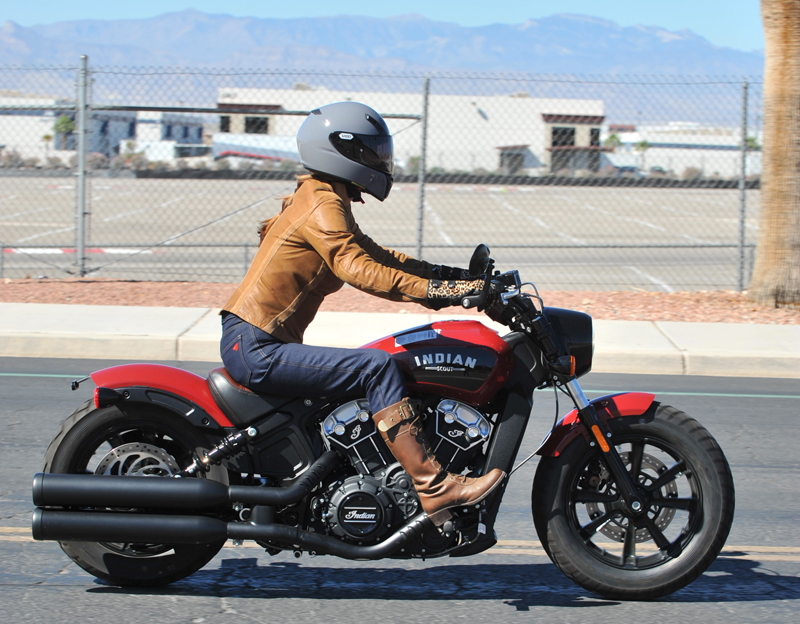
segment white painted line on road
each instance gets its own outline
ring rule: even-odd
[[[28,210],[10,214],[6,215],[2,215],[2,219],[4,220],[28,214],[31,214],[43,212],[55,209],[56,208],[53,206],[32,210]]]
[[[184,196],[180,196],[176,198],[158,205],[157,207],[164,207],[172,204],[184,199]]]
[[[424,201],[424,210],[429,214],[435,225],[439,236],[448,246],[453,246],[454,242],[450,236],[443,230],[443,222],[437,213],[433,209],[427,201]]]
[[[624,267],[632,271],[654,284],[661,287],[667,292],[675,292],[674,289],[664,282],[656,278],[633,266]]]
[[[697,238],[689,235],[682,234],[680,237],[689,241],[701,244],[715,244],[715,242]]]
[[[103,219],[103,222],[108,222],[124,218],[131,215],[138,214],[148,211],[150,207],[137,210],[129,211],[122,213],[109,217]]]
[[[589,204],[584,204],[584,207],[590,211],[597,212],[628,222],[634,223],[653,229],[666,232],[666,229],[662,227],[649,222],[629,217],[625,217],[604,209],[598,208]]]
[[[4,251],[7,253],[18,253],[32,255],[34,254],[39,255],[47,255],[62,254],[66,253],[64,249],[52,248],[34,248],[24,249],[10,248],[6,248]]]
[[[103,219],[104,222],[108,222],[123,218],[130,215],[139,214],[150,210],[153,208],[160,208],[165,207],[172,204],[184,199],[184,196],[179,196],[179,197],[163,203],[159,204],[156,206],[150,206],[141,209],[129,211],[108,217]]]
[[[20,243],[44,237],[53,234],[61,233],[71,231],[72,231],[76,228],[74,226],[70,226],[70,227],[48,231],[46,232],[22,238],[16,240],[15,243]]]
[[[504,200],[496,196],[492,196],[493,198],[509,211],[529,221],[534,223],[543,229],[551,232],[561,239],[566,240],[581,247],[586,245],[585,241],[555,229],[551,226],[539,218],[535,216],[527,214],[514,207]]]
[[[701,217],[701,215],[697,213],[693,212],[669,207],[661,205],[659,208],[665,211],[677,214],[681,214],[696,217]]]

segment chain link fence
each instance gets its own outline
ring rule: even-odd
[[[395,186],[385,203],[370,199],[353,209],[362,228],[381,244],[439,263],[464,265],[476,243],[488,243],[501,269],[517,268],[542,288],[569,290],[694,290],[743,289],[749,280],[758,221],[761,127],[761,78],[489,75],[485,74],[399,74],[90,67],[85,57],[77,67],[0,67],[0,278],[83,276],[148,280],[239,281],[256,251],[258,222],[279,212],[279,197],[293,191],[295,174],[301,172],[294,136],[308,111],[324,104],[349,99],[366,103],[386,117],[395,141]]]

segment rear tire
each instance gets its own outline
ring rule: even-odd
[[[608,421],[616,447],[628,471],[644,493],[646,514],[634,514],[618,495],[618,490],[597,446],[591,447],[582,435],[574,439],[559,456],[542,458],[537,470],[532,494],[533,517],[539,538],[553,561],[568,577],[586,589],[608,598],[622,600],[652,600],[676,591],[696,579],[717,557],[729,533],[734,514],[734,486],[729,466],[721,449],[709,432],[696,421],[672,407],[662,405],[645,416],[617,418]]]
[[[45,455],[45,472],[73,474],[96,473],[152,477],[167,477],[187,467],[194,459],[212,446],[205,437],[179,416],[134,405],[125,406],[125,413],[114,407],[96,409],[88,402],[62,423],[61,429],[50,444]],[[224,540],[208,544],[195,545],[133,544],[61,541],[60,546],[72,561],[91,574],[114,585],[127,586],[159,586],[168,584],[190,575],[208,563],[225,544]],[[227,471],[218,465],[201,477],[228,484]]]

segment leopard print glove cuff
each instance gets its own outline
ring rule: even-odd
[[[484,285],[484,279],[477,279],[473,280],[452,280],[448,281],[436,280],[429,280],[428,284],[426,300],[432,308],[437,309],[452,305],[458,305],[463,297],[473,295],[480,293]]]

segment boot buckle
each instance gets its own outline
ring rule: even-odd
[[[392,413],[387,414],[384,418],[379,421],[377,425],[380,432],[387,432],[395,426],[405,421],[414,419],[415,415],[409,404],[399,405],[397,411]]]

